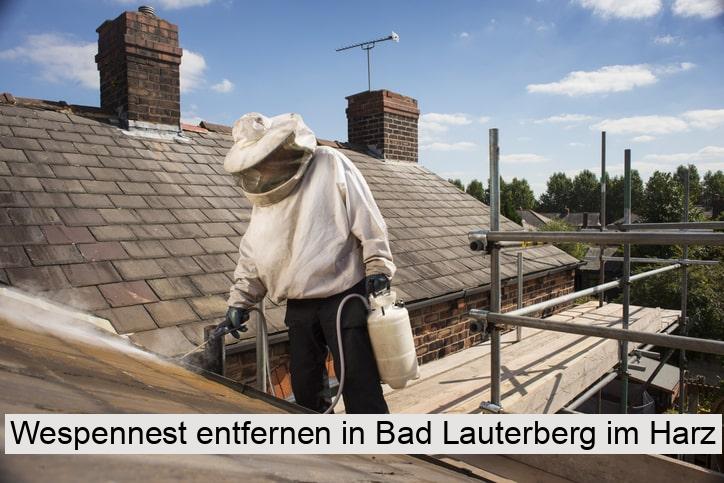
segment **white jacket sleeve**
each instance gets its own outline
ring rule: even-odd
[[[246,308],[250,308],[261,300],[266,295],[267,289],[259,278],[252,253],[251,247],[245,235],[241,241],[239,249],[239,259],[234,274],[234,282],[230,290],[230,295],[227,303],[230,306]]]
[[[393,260],[389,242],[386,224],[363,176],[353,163],[339,153],[338,158],[337,182],[344,199],[351,232],[357,237],[361,244],[366,275],[381,273],[392,278],[396,270]]]

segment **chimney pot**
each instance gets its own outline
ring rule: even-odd
[[[145,6],[141,6],[138,8],[138,12],[145,14],[151,17],[156,17],[155,10],[152,6],[147,6],[143,5]]]
[[[380,153],[384,159],[414,162],[418,162],[418,126],[419,110],[417,100],[388,90],[379,90],[375,91],[366,91],[347,97],[348,105],[346,110],[348,121],[348,141],[353,144],[359,144],[367,146]]]

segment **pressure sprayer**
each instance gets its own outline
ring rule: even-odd
[[[380,378],[385,383],[395,389],[403,389],[409,380],[416,379],[420,376],[411,326],[408,312],[402,303],[396,301],[396,293],[392,291],[387,291],[377,296],[370,296],[369,302],[364,296],[357,294],[351,294],[344,297],[338,308],[336,322],[337,341],[340,358],[339,364],[340,372],[338,376],[339,386],[334,400],[324,414],[330,414],[342,396],[345,382],[345,361],[341,325],[343,308],[348,301],[354,298],[359,298],[364,304],[368,311],[367,323],[368,331]]]

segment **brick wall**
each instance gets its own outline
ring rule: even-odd
[[[350,143],[373,147],[386,159],[401,161],[418,162],[418,125],[419,111],[416,100],[387,90],[377,91],[367,91],[347,97],[348,107],[346,111],[348,120],[348,139]]]
[[[473,308],[487,308],[489,303],[489,291],[466,297],[409,311],[419,363],[423,364],[470,347],[481,342],[483,335],[470,333],[468,311]],[[524,305],[530,305],[574,291],[574,269],[570,269],[524,281]],[[288,397],[292,394],[289,376],[288,342],[284,340],[270,345],[270,357],[271,377],[278,397]],[[248,351],[227,356],[226,376],[238,381],[249,383],[255,383],[256,359],[254,349]],[[517,286],[514,280],[503,285],[501,303],[504,312],[517,308]],[[565,304],[546,311],[545,315],[557,312],[571,304]],[[330,358],[328,368],[330,374],[334,373]]]
[[[98,52],[96,62],[100,73],[101,95],[101,108],[109,113],[118,114],[123,121],[139,121],[178,126],[180,121],[180,77],[179,73],[182,51],[179,47],[178,27],[152,15],[136,12],[125,12],[112,21],[105,21],[98,29]]]

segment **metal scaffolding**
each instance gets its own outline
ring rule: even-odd
[[[482,403],[481,408],[494,412],[502,411],[500,384],[501,380],[501,331],[504,326],[517,326],[517,341],[521,341],[520,328],[524,327],[619,340],[619,372],[607,376],[595,386],[596,391],[617,376],[622,379],[621,412],[626,413],[628,409],[629,342],[679,349],[680,358],[680,382],[679,405],[683,414],[685,406],[684,378],[686,367],[686,350],[724,355],[724,341],[687,337],[688,265],[711,265],[717,261],[688,260],[688,245],[724,245],[724,233],[711,231],[724,228],[723,222],[688,222],[689,199],[688,170],[685,174],[682,223],[631,223],[631,151],[627,148],[624,153],[624,204],[623,223],[615,225],[613,230],[607,230],[605,223],[606,188],[606,135],[602,132],[601,159],[601,192],[600,231],[560,232],[500,231],[500,187],[498,129],[489,129],[490,191],[490,230],[478,230],[468,233],[471,249],[486,252],[490,257],[491,290],[489,310],[471,309],[470,315],[474,322],[470,329],[484,330],[486,325],[490,328],[491,356],[491,379],[490,400]],[[523,255],[518,253],[517,264],[518,280],[517,309],[501,314],[501,287],[500,250],[505,247],[519,247],[531,242],[561,243],[566,242],[586,242],[600,246],[600,283],[593,287],[564,295],[526,307],[522,306]],[[681,315],[679,323],[680,335],[643,332],[629,329],[630,287],[633,282],[673,270],[681,270]],[[535,318],[528,315],[586,296],[600,294],[599,305],[603,305],[603,292],[619,287],[623,294],[622,328],[593,326]],[[631,245],[681,245],[683,254],[681,260],[631,258]],[[605,283],[603,264],[610,260],[623,261],[623,276],[618,280]],[[661,264],[665,266],[631,276],[631,262],[644,262]],[[622,245],[624,253],[622,258],[602,256],[605,245]],[[670,353],[660,361],[660,367],[670,357]],[[585,398],[577,399],[578,405]]]

